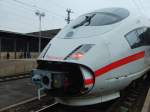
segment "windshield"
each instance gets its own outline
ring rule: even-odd
[[[76,20],[74,24],[75,24],[72,28],[74,29],[79,27],[82,26],[100,26],[113,24],[118,22],[122,20],[128,16],[129,14],[129,12],[127,10],[123,9],[118,9],[111,11],[95,12],[84,15],[80,17]]]
[[[97,14],[93,14],[89,15],[85,15],[85,19],[81,22],[78,24],[72,27],[75,28],[76,28],[83,25],[87,26],[91,24],[91,19]]]
[[[104,33],[109,31],[113,29],[114,29],[114,27],[118,26],[118,25],[114,23],[117,23],[123,20],[129,16],[129,11],[127,9],[121,8],[106,8],[97,11],[85,14],[80,16],[76,19],[73,21],[62,30],[57,37],[62,38],[68,39],[75,38],[92,37],[93,35],[97,35],[104,34]],[[116,25],[114,26],[110,26],[113,24],[114,24]],[[90,27],[91,26],[93,27]]]

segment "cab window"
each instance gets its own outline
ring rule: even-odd
[[[132,31],[125,35],[125,37],[129,44],[132,49],[139,47],[144,46],[150,45],[150,28],[149,28],[143,27],[145,28],[139,28]]]
[[[114,9],[108,9],[105,11],[104,9],[104,11],[89,13],[84,15],[80,17],[76,20],[74,21],[74,25],[73,27],[74,29],[82,26],[100,26],[109,25],[119,22],[124,19],[128,17],[129,15],[129,14],[128,10],[120,8],[116,8]]]

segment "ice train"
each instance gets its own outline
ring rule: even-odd
[[[110,8],[106,8],[81,15],[77,19],[73,21],[58,33],[55,38],[52,39],[45,48],[37,60],[38,65],[37,69],[32,71],[32,79],[34,83],[39,87],[39,91],[43,91],[52,96],[60,103],[68,105],[80,106],[85,105],[90,105],[108,101],[120,97],[120,91],[126,87],[132,82],[137,79],[141,77],[149,70],[150,66],[150,19],[141,13],[137,13],[136,11],[131,11],[127,9],[123,8],[115,7]]]

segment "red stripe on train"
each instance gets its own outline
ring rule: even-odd
[[[142,52],[139,52],[135,54],[129,56],[116,61],[103,67],[99,69],[94,72],[96,77],[100,76],[114,69],[129,63],[135,61],[139,59],[144,58],[145,51],[140,51]],[[86,84],[90,84],[93,83],[93,79],[92,81],[87,81],[88,83]]]
[[[143,51],[137,53],[124,58],[114,62],[99,69],[95,71],[95,76],[99,76],[107,72],[119,67],[129,63],[135,61],[144,57],[145,52]]]

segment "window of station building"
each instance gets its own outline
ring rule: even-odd
[[[4,52],[10,52],[14,51],[14,39],[8,38],[3,38],[1,43],[2,43],[1,47],[1,51]]]
[[[138,47],[150,45],[150,28],[149,28],[143,27],[145,28],[139,28],[134,30],[130,32],[126,35],[125,36],[125,37],[127,40],[131,48],[133,49]]]
[[[38,40],[37,39],[33,39],[31,40],[30,41],[30,51],[33,52],[38,52]]]
[[[19,52],[24,52],[26,49],[26,45],[27,47],[26,43],[27,43],[25,39],[16,39],[16,51]]]

